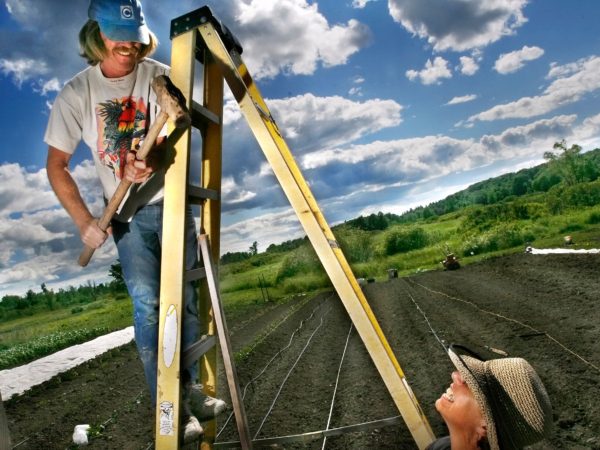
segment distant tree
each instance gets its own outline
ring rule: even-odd
[[[557,174],[549,171],[542,173],[534,179],[532,183],[532,187],[534,191],[542,192],[546,192],[555,185],[559,184],[562,178]]]
[[[388,224],[387,219],[381,211],[376,214],[372,214],[368,217],[367,221],[369,230],[383,230],[387,228]]]
[[[221,256],[220,260],[221,264],[225,265],[227,264],[239,262],[249,259],[250,255],[248,252],[228,252]]]
[[[111,265],[109,269],[109,275],[113,280],[111,283],[111,287],[116,291],[122,291],[126,290],[126,286],[123,275],[122,271],[122,267],[120,262],[117,258],[116,262]]]
[[[252,245],[249,248],[249,252],[251,256],[256,255],[258,252],[258,246],[257,241],[254,241]]]
[[[545,152],[543,156],[547,160],[555,167],[562,177],[564,184],[568,186],[572,186],[580,182],[584,181],[586,169],[585,168],[585,163],[580,156],[582,148],[578,145],[574,144],[569,148],[567,148],[565,140],[555,143],[553,147],[555,150],[559,150],[559,153]]]
[[[520,196],[525,194],[529,191],[530,181],[527,175],[521,173],[516,175],[513,180],[512,187],[512,195]]]
[[[431,217],[435,216],[435,213],[432,208],[428,207],[424,207],[422,211],[422,217],[425,219],[431,218]]]
[[[41,283],[41,289],[43,294],[45,298],[46,304],[48,308],[48,309],[53,310],[54,308],[54,293],[50,289],[49,291],[45,283]]]
[[[270,244],[266,250],[267,253],[271,253],[286,252],[298,248],[306,242],[308,242],[308,239],[305,235],[305,237],[292,240],[285,241],[279,244]]]
[[[488,196],[486,192],[485,191],[481,191],[476,194],[474,199],[474,203],[483,205],[488,204]]]

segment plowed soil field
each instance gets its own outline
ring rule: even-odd
[[[489,260],[453,271],[424,272],[413,276],[364,285],[364,292],[436,436],[445,435],[445,426],[432,405],[449,384],[452,365],[439,341],[459,343],[484,351],[487,346],[529,360],[545,383],[554,407],[554,432],[552,438],[533,447],[537,449],[600,449],[600,255],[541,255],[519,254]],[[286,306],[271,306],[243,324],[230,324],[234,349],[241,349],[263,337],[237,368],[251,434],[257,440],[282,436],[277,448],[342,449],[412,449],[417,448],[339,299],[334,293],[323,293],[309,300],[299,299]],[[152,449],[153,414],[133,344],[111,352],[9,401],[6,406],[12,440],[17,449],[68,449],[75,424],[91,423],[99,430],[87,448],[110,449]],[[217,421],[218,443],[238,440],[234,417],[228,423],[226,413]],[[353,426],[343,434],[333,433],[324,440],[322,434],[312,432]],[[229,399],[225,380],[221,381],[222,397]]]

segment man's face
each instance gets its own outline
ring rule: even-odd
[[[102,62],[103,71],[106,67],[119,72],[123,72],[122,75],[129,73],[133,70],[138,59],[142,44],[135,42],[113,41],[101,33],[102,38],[107,51],[106,57]]]
[[[445,421],[449,428],[457,428],[470,430],[482,426],[485,422],[482,412],[471,391],[459,372],[455,371],[451,376],[453,381],[450,386],[435,403],[436,408]]]

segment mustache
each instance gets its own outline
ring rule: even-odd
[[[139,54],[140,50],[136,47],[135,47],[118,46],[114,48],[114,51],[119,53],[125,55],[137,56]]]

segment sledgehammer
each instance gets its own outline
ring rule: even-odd
[[[136,154],[136,159],[141,161],[145,159],[152,148],[160,132],[169,117],[173,121],[176,128],[187,128],[191,123],[191,118],[187,108],[185,98],[181,92],[171,81],[167,76],[162,75],[154,78],[152,82],[152,86],[157,98],[157,102],[161,109],[154,122],[148,131],[141,147]],[[107,231],[111,220],[130,187],[132,182],[122,178],[119,184],[98,222],[99,228],[103,231]],[[78,262],[80,266],[85,267],[89,262],[95,250],[95,249],[86,245],[79,256]]]

